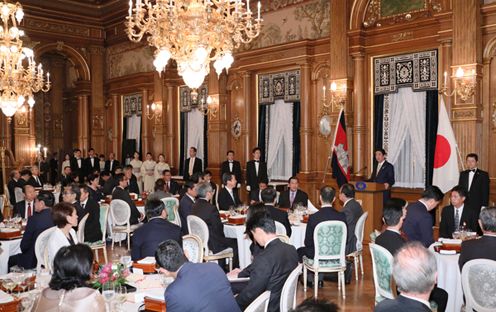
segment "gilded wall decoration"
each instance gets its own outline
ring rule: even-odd
[[[286,102],[294,102],[300,100],[300,69],[287,72],[259,75],[258,83],[259,93],[259,104],[273,104],[275,100],[282,99]]]
[[[192,102],[191,94],[192,90],[187,86],[183,86],[179,87],[180,101],[180,112],[190,112],[193,108],[197,108],[201,103],[206,103],[208,96],[208,85],[205,83],[200,86],[198,90],[198,100],[196,103]]]
[[[138,73],[151,72],[155,70],[152,63],[153,61],[153,52],[149,46],[143,46],[130,42],[125,42],[120,44],[114,45],[109,47],[106,52],[106,60],[108,65],[107,70],[107,79],[110,79],[124,76]]]
[[[122,98],[124,117],[131,117],[132,115],[136,115],[141,116],[142,112],[142,94],[140,93],[136,93],[138,94],[124,95]]]
[[[387,17],[405,13],[409,13],[427,8],[428,0],[407,0],[409,1],[401,0],[380,0],[380,11],[382,17]]]
[[[441,3],[437,0],[370,0],[367,7],[363,24],[365,28],[375,26],[390,25],[413,20],[424,17],[429,17],[443,10]]]

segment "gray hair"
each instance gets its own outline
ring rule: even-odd
[[[482,210],[481,211],[479,217],[480,220],[484,231],[496,232],[496,207],[489,207]]]
[[[412,293],[423,294],[430,293],[436,282],[437,265],[434,254],[428,250],[419,242],[409,242],[402,247],[396,254],[394,257],[393,266],[393,276],[397,286],[400,291],[406,293]]]
[[[196,189],[197,187],[197,193],[199,198],[206,198],[208,192],[212,193],[213,191],[211,184],[207,182],[202,182],[198,184],[197,183]]]

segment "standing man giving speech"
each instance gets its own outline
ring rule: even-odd
[[[377,165],[375,166],[371,176],[368,181],[371,182],[381,183],[384,184],[386,190],[384,191],[383,196],[383,203],[386,203],[391,197],[391,188],[395,182],[394,170],[394,166],[386,160],[386,154],[385,149],[379,148],[375,150],[375,160],[377,161]]]

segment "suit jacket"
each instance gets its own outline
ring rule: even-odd
[[[284,243],[278,239],[273,239],[259,255],[253,259],[253,263],[243,271],[239,273],[238,277],[250,277],[248,284],[235,299],[243,310],[262,293],[267,290],[271,291],[268,310],[266,311],[273,312],[279,311],[280,305],[280,297],[283,286],[290,273],[295,269],[298,264],[298,255],[294,246]]]
[[[297,204],[301,204],[306,207],[308,206],[308,197],[307,193],[298,189],[296,192],[294,200],[292,205],[291,206],[290,199],[290,191],[288,188],[288,190],[281,192],[279,198],[279,207],[286,208],[293,208]]]
[[[288,213],[271,205],[265,205],[270,215],[274,221],[277,221],[284,225],[286,229],[286,236],[291,237],[292,232],[291,225],[288,218]]]
[[[399,311],[418,312],[427,312],[431,311],[430,307],[429,307],[422,303],[418,301],[404,297],[400,295],[393,300],[391,299],[385,299],[376,305],[374,311],[377,312],[395,312]]]
[[[31,176],[27,183],[27,184],[32,186],[36,188],[42,187],[44,183],[44,181],[42,177],[40,176],[38,176],[39,184],[36,180],[34,176]]]
[[[176,240],[181,246],[182,244],[181,228],[179,226],[159,217],[152,219],[135,231],[132,237],[132,243],[131,256],[134,261],[150,256],[154,257],[157,248],[160,243],[169,239]]]
[[[15,187],[18,187],[18,181],[16,181],[13,179],[9,179],[7,186],[9,192],[10,202],[11,206],[14,207],[16,203],[15,196]]]
[[[45,209],[40,212],[35,214],[28,219],[24,235],[23,235],[20,246],[22,252],[17,261],[18,266],[22,267],[26,269],[30,269],[35,268],[37,264],[37,260],[35,254],[35,243],[38,236],[45,230],[49,228],[54,226],[53,220],[51,214],[51,209]]]
[[[93,190],[90,186],[89,190],[90,198],[91,198],[97,202],[97,203],[105,197],[101,189]]]
[[[131,198],[128,191],[120,187],[116,187],[113,192],[112,195],[112,199],[119,199],[125,201],[130,206],[131,210],[130,221],[129,219],[130,224],[137,224],[141,215],[136,206],[134,202]]]
[[[111,170],[110,165],[111,160],[106,160],[105,163],[105,171],[107,171],[111,173],[113,175],[115,172],[115,168],[121,165],[119,161],[114,159],[113,161],[112,168]]]
[[[17,213],[18,214],[23,218],[25,218],[26,214],[26,202],[27,201],[23,200],[15,204],[13,211],[13,215],[14,217]],[[34,202],[33,200],[31,207],[32,205],[32,211],[33,215],[35,213]]]
[[[246,183],[250,186],[251,190],[259,189],[259,185],[258,187],[260,181],[268,181],[267,166],[266,162],[260,161],[259,163],[259,167],[258,176],[256,173],[255,160],[251,160],[247,162],[246,167]]]
[[[241,166],[239,161],[233,160],[233,166],[232,172],[230,169],[228,160],[227,160],[223,162],[221,166],[221,180],[224,173],[230,173],[235,175],[238,182],[238,183],[242,183],[242,173]]]
[[[220,218],[219,212],[216,207],[211,204],[204,199],[200,198],[193,204],[191,214],[197,216],[203,220],[207,224],[209,232],[209,238],[208,245],[209,249],[216,253],[221,251],[229,247],[229,240],[225,237],[224,232],[223,225]]]
[[[475,211],[478,217],[482,206],[488,207],[489,201],[489,184],[490,182],[488,173],[479,169],[477,169],[474,175],[470,189],[468,187],[469,178],[469,174],[470,170],[466,170],[460,173],[459,180],[458,184],[464,187],[468,191],[468,195],[465,201],[465,205]]]
[[[356,223],[363,213],[363,210],[359,203],[354,199],[350,199],[344,206],[342,210],[346,217],[347,230],[347,234],[346,255],[356,251],[356,244],[357,240],[355,234]]]
[[[455,214],[453,205],[449,205],[444,207],[441,213],[441,219],[439,227],[439,237],[446,238],[452,238],[452,235],[455,230],[454,219],[454,214]],[[475,211],[466,206],[464,206],[462,214],[460,217],[460,225],[466,224],[467,228],[475,232],[478,228],[478,217]]]
[[[65,246],[70,246],[70,242],[61,229],[57,227],[51,234],[47,244],[48,256],[49,263],[53,263],[55,256],[59,249]],[[73,241],[76,245],[78,242],[76,233],[74,229],[71,229],[69,233]]]
[[[193,167],[193,175],[194,173],[203,172],[202,161],[200,158],[196,157],[195,156],[195,161]],[[183,172],[183,179],[186,181],[188,181],[190,177],[189,172],[190,157],[185,160],[185,164]]]
[[[85,171],[85,161],[82,157],[81,160],[81,166],[79,166],[76,158],[72,157],[70,160],[70,163],[71,171],[78,174],[80,182],[82,182],[84,181]]]
[[[214,263],[195,263],[187,262],[178,270],[177,277],[166,289],[164,298],[167,303],[167,312],[182,312],[186,311],[191,312],[209,311],[224,312],[241,312],[233,296],[230,284],[225,274],[218,264]]]
[[[378,173],[377,172],[376,173],[378,164],[376,164],[373,170],[371,177],[370,176],[370,181],[378,183],[387,183],[391,186],[390,187],[394,185],[395,181],[394,168],[394,166],[386,160],[385,160]]]
[[[307,224],[304,243],[305,245],[301,250],[301,254],[313,259],[315,253],[314,242],[314,236],[313,238],[315,228],[320,222],[336,220],[334,221],[341,221],[346,223],[346,217],[344,213],[336,211],[334,207],[328,206],[323,206],[319,211],[309,216],[308,222]]]
[[[104,183],[103,190],[103,194],[106,195],[111,195],[114,189],[118,184],[117,180],[113,177],[111,177]]]
[[[134,193],[139,195],[140,193],[138,185],[136,176],[133,174],[132,173],[130,180],[129,179],[129,184],[127,188],[128,189],[130,193]]]
[[[397,250],[401,248],[406,242],[403,237],[399,234],[393,231],[389,230],[386,230],[378,236],[375,241],[376,244],[385,248],[386,249],[394,256]]]
[[[74,182],[72,178],[69,176],[67,176],[61,175],[60,180],[60,184],[61,182],[62,187],[66,186]]]
[[[433,235],[432,224],[433,226],[432,217],[423,203],[419,201],[407,205],[407,213],[402,228],[407,237],[409,241],[419,241],[427,248],[434,242]]]
[[[496,237],[492,236],[484,235],[479,239],[469,240],[462,242],[461,250],[459,260],[460,271],[466,262],[476,259],[483,259],[496,260]]]
[[[184,195],[181,199],[179,203],[179,209],[178,209],[181,221],[181,226],[182,234],[184,235],[188,234],[187,220],[187,216],[191,214],[193,207],[194,202],[188,195]]]
[[[89,214],[88,218],[86,222],[84,232],[84,236],[85,242],[94,242],[102,240],[102,233],[100,221],[100,207],[98,202],[89,197],[82,211],[83,216]]]
[[[169,192],[170,194],[174,195],[178,194],[179,191],[181,187],[176,181],[172,180],[170,181]]]
[[[100,171],[100,167],[99,158],[97,157],[93,157],[93,166],[91,163],[91,159],[92,158],[88,157],[84,160],[84,167],[85,175],[87,176],[93,172],[93,171],[98,170],[99,173]]]
[[[237,193],[235,190],[232,190],[233,196],[231,196],[226,188],[225,187],[220,189],[218,196],[218,202],[220,211],[221,210],[229,210],[230,206],[231,206],[235,207],[240,205],[242,203],[241,202]]]
[[[261,190],[257,188],[255,191],[251,191],[249,194],[250,202],[253,201],[258,202],[262,202],[261,195]]]

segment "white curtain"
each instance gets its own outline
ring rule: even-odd
[[[395,169],[395,186],[402,187],[425,187],[425,148],[426,106],[426,92],[413,92],[411,88],[399,88],[397,93],[386,95],[384,101],[384,126],[385,148],[388,154],[388,161],[394,165]]]
[[[285,180],[292,176],[293,154],[293,103],[287,103],[282,100],[276,100],[274,104],[270,105],[268,109],[269,118],[267,150],[267,166],[269,179],[283,179]]]
[[[136,141],[136,150],[138,151],[140,150],[141,126],[141,116],[139,116],[135,114],[134,114],[129,117],[127,117],[127,128],[126,139],[135,139]]]
[[[189,158],[189,147],[197,147],[197,157],[203,160],[204,165],[204,115],[200,110],[194,109],[187,113],[187,118],[186,141],[186,145],[184,159]]]

